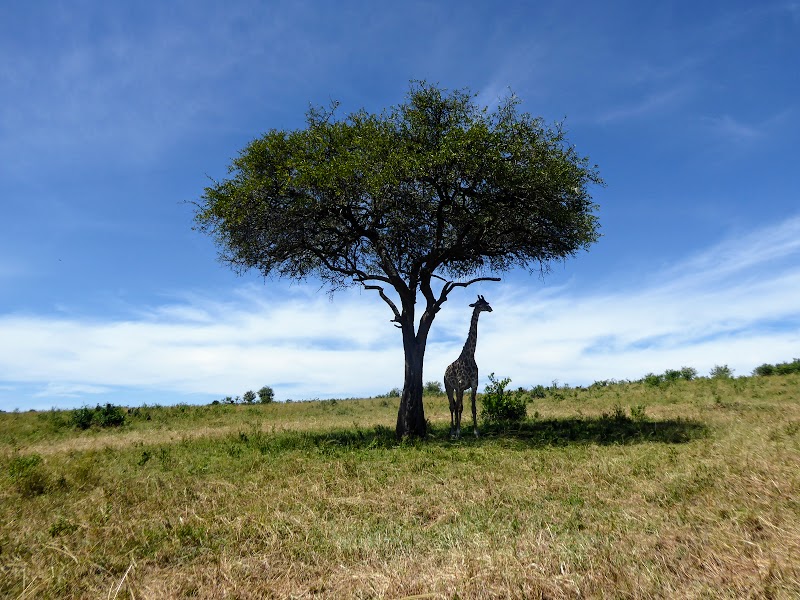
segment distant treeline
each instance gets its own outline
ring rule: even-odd
[[[765,363],[755,368],[752,374],[758,376],[785,375],[795,373],[800,373],[800,358],[795,358],[790,362],[786,362],[775,364],[771,364]]]

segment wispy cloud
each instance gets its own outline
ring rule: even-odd
[[[656,113],[665,113],[673,110],[685,100],[689,92],[685,86],[677,86],[653,91],[642,95],[637,101],[623,103],[600,114],[597,120],[601,123],[609,123],[634,119],[650,116]]]
[[[217,7],[207,4],[202,7],[164,8],[154,3],[131,14],[100,3],[80,10],[14,10],[5,30],[35,27],[40,34],[35,45],[24,35],[7,35],[0,43],[0,131],[0,152],[10,176],[19,168],[40,168],[44,156],[52,163],[80,164],[92,159],[127,164],[156,161],[188,135],[232,127],[233,119],[261,95],[261,107],[270,105],[269,95],[262,92],[264,79],[281,86],[301,72],[308,78],[315,72],[314,59],[298,49],[293,29],[301,27],[309,8],[298,5],[259,7],[248,5]],[[235,89],[238,105],[231,107],[231,89]]]
[[[382,392],[402,383],[403,364],[400,336],[390,323],[388,309],[372,293],[342,292],[331,301],[313,287],[293,286],[278,293],[268,288],[245,287],[223,301],[193,295],[131,316],[128,320],[96,321],[45,315],[7,315],[0,317],[0,381],[39,387],[33,397],[63,397],[77,404],[109,389],[147,390],[156,395],[235,395],[266,384],[274,386],[280,398],[351,396]],[[716,364],[727,364],[743,375],[759,364],[789,359],[800,353],[800,216],[764,229],[726,239],[658,274],[650,282],[610,282],[605,289],[581,290],[576,286],[542,290],[532,279],[529,289],[507,283],[483,289],[496,310],[481,317],[477,357],[484,377],[491,371],[510,376],[520,386],[557,380],[579,385],[598,379],[639,377],[648,372],[691,365],[705,373]],[[468,327],[472,290],[453,295],[437,320],[428,346],[425,379],[439,379],[446,365],[458,354]]]
[[[36,398],[84,398],[89,395],[103,394],[107,394],[114,389],[107,386],[101,386],[81,384],[61,383],[49,383],[42,389],[32,395]]]
[[[526,382],[546,382],[553,378],[581,384],[596,378],[633,378],[655,371],[687,365],[706,371],[716,364],[727,364],[746,375],[757,364],[788,359],[800,353],[800,307],[795,300],[800,294],[800,218],[795,217],[777,225],[728,239],[657,274],[653,281],[608,292],[583,294],[571,289],[527,304],[517,290],[500,300],[511,308],[512,314],[504,317],[502,309],[494,311],[500,324],[488,330],[483,351],[495,355],[502,352],[508,338],[513,337],[515,352],[508,352],[507,371],[518,374]]]
[[[752,121],[726,114],[702,118],[702,122],[706,131],[720,143],[727,146],[744,147],[767,140],[780,133],[792,120],[794,113],[793,109],[787,109],[756,121]]]

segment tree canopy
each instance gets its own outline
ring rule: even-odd
[[[447,91],[421,81],[412,84],[405,102],[375,115],[362,110],[337,119],[337,108],[308,110],[306,128],[292,131],[273,129],[247,145],[229,167],[229,177],[206,188],[194,218],[198,229],[216,238],[222,260],[238,271],[256,269],[266,276],[275,275],[295,279],[318,278],[334,290],[353,285],[375,290],[391,309],[394,323],[402,330],[406,361],[406,379],[398,420],[398,435],[425,433],[422,403],[422,359],[431,322],[451,291],[517,267],[546,271],[552,261],[574,255],[599,239],[598,223],[588,186],[603,183],[596,169],[568,143],[563,127],[519,111],[519,99],[509,96],[493,110],[480,106],[468,90]],[[425,306],[416,326],[417,293],[423,296]]]

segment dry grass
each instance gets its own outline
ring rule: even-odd
[[[800,591],[800,377],[785,377],[685,382],[655,388],[633,383],[589,390],[558,390],[528,407],[539,415],[517,429],[488,431],[480,440],[449,441],[447,400],[433,397],[425,402],[434,435],[425,442],[395,443],[392,436],[397,401],[369,400],[244,407],[151,409],[149,422],[142,412],[120,431],[80,432],[57,426],[57,414],[0,414],[0,597],[171,598],[797,598]],[[642,406],[645,413],[632,420],[629,408]]]

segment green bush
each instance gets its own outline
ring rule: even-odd
[[[531,398],[538,399],[542,399],[546,397],[546,388],[542,385],[537,385],[532,387],[529,393]]]
[[[758,376],[770,376],[775,374],[776,372],[775,366],[767,363],[764,363],[753,370],[753,375]]]
[[[249,390],[243,394],[242,398],[244,403],[251,404],[255,402],[256,398],[256,393],[251,390]]]
[[[124,410],[120,407],[107,403],[104,407],[99,405],[92,409],[88,407],[83,407],[72,411],[70,422],[73,426],[79,429],[87,429],[94,425],[102,428],[122,426],[126,419]]]
[[[124,424],[125,420],[125,413],[122,408],[108,403],[103,407],[98,405],[94,411],[93,420],[98,426],[103,428],[110,427],[118,427]]]
[[[664,380],[664,375],[657,375],[652,373],[648,373],[642,380],[644,384],[649,386],[656,387],[660,385]]]
[[[439,381],[429,381],[424,384],[423,389],[423,394],[428,395],[440,395],[444,393],[442,385]]]
[[[527,407],[526,394],[524,390],[509,391],[505,389],[511,381],[509,377],[498,381],[492,373],[489,377],[490,383],[486,385],[481,401],[482,407],[481,417],[486,421],[498,423],[507,422],[519,422],[525,419],[527,414]]]
[[[713,379],[728,379],[732,378],[733,374],[733,370],[728,367],[728,365],[715,365],[710,372],[710,377]]]
[[[31,497],[44,494],[49,489],[49,480],[47,474],[41,466],[42,458],[39,454],[32,454],[27,456],[16,456],[10,461],[9,468],[9,474],[12,481],[19,492],[26,497]]]
[[[697,370],[691,367],[682,367],[679,369],[668,369],[662,374],[649,373],[639,381],[649,386],[657,387],[664,383],[672,383],[681,380],[691,381],[697,377]]]
[[[57,537],[64,534],[69,534],[73,533],[79,529],[79,526],[62,516],[61,516],[49,527],[48,532],[51,537]]]
[[[789,362],[778,363],[774,365],[766,363],[755,368],[752,374],[759,376],[782,375],[786,375],[794,373],[800,373],[800,359],[796,358]]]
[[[79,429],[88,429],[92,424],[94,414],[93,410],[87,407],[82,407],[73,411],[69,422],[75,427]]]
[[[634,405],[630,407],[631,418],[637,421],[644,421],[646,418],[646,407],[642,404],[637,404],[639,405]]]
[[[785,375],[793,373],[800,373],[800,359],[794,358],[792,362],[777,363],[775,367],[776,374],[781,375]]]

